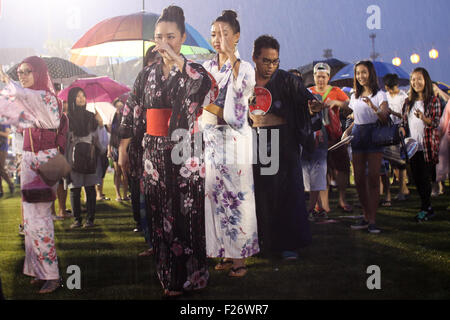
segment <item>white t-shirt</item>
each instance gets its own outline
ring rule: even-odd
[[[363,124],[367,124],[374,123],[378,120],[378,117],[372,108],[362,100],[362,95],[357,99],[353,93],[350,100],[349,107],[353,110],[354,118],[354,123],[359,125]],[[371,96],[369,97],[374,105],[379,108],[383,101],[387,101],[386,95],[383,91],[379,90],[375,96]]]
[[[410,132],[411,138],[412,138],[417,141],[418,145],[418,151],[423,151],[424,133],[425,125],[423,121],[415,116],[414,111],[416,110],[420,110],[423,114],[424,112],[424,102],[422,101],[416,101],[414,105],[411,109],[408,115],[408,124]]]
[[[404,91],[400,90],[398,94],[393,97],[388,93],[386,93],[387,99],[389,106],[390,109],[397,113],[402,114],[402,110],[404,103],[405,100],[408,96]],[[394,124],[400,123],[402,120],[396,116],[391,114],[391,118]]]

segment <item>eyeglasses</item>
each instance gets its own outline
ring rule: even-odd
[[[275,66],[279,65],[280,61],[280,59],[279,58],[272,60],[264,58],[262,60],[263,65],[268,66],[272,64]]]
[[[26,70],[22,71],[17,71],[17,75],[20,76],[28,76],[31,72],[32,74],[32,70]]]

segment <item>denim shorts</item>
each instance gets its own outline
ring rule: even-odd
[[[359,125],[355,124],[352,130],[353,139],[351,141],[352,153],[380,153],[383,151],[383,147],[375,146],[372,142],[372,132],[376,126],[376,123],[367,124]]]

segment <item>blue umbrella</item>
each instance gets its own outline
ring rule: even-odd
[[[386,74],[390,73],[397,74],[399,78],[399,86],[404,86],[409,85],[409,74],[407,73],[401,68],[390,63],[375,61],[373,61],[379,84],[381,87],[385,87],[382,79]],[[353,87],[354,68],[355,64],[349,64],[341,69],[337,74],[336,73],[329,83],[336,86],[343,87],[341,86]]]
[[[207,40],[204,39],[199,32],[190,25],[187,23],[185,23],[186,33],[187,37],[186,38],[185,45],[192,45],[200,48],[204,48],[210,50],[208,51],[214,52],[214,50]]]
[[[440,89],[447,93],[448,95],[450,92],[450,86],[442,82],[438,82],[440,81],[436,82],[436,83]]]

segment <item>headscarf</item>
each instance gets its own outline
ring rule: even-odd
[[[42,58],[36,56],[32,56],[23,60],[19,65],[19,68],[23,63],[27,63],[31,66],[34,79],[34,85],[29,89],[38,90],[43,90],[49,92],[56,97],[56,94],[51,77],[50,77],[47,66],[45,62]]]
[[[97,122],[95,116],[92,112],[86,110],[86,105],[82,106],[76,106],[76,97],[80,91],[84,92],[81,88],[77,87],[73,87],[69,92],[68,97],[68,110],[69,126],[69,130],[74,133],[75,136],[80,137],[84,137],[94,131],[97,127]]]

